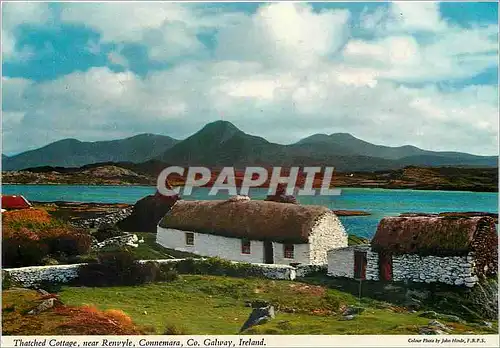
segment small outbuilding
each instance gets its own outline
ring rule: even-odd
[[[32,207],[31,203],[23,196],[21,195],[2,195],[1,200],[1,207],[2,211],[14,210],[23,209],[28,209]]]
[[[494,221],[491,217],[477,216],[470,217],[444,216],[416,216],[386,217],[380,221],[375,235],[369,245],[357,246],[328,251],[328,272],[330,276],[383,281],[407,281],[431,283],[438,282],[454,285],[474,286],[480,278],[497,274],[498,262],[498,237]]]
[[[276,203],[277,202],[243,199],[229,199],[231,200],[199,201],[179,200],[159,223],[156,242],[165,247],[209,257],[220,257],[228,260],[255,263],[282,264],[327,264],[327,250],[347,246],[348,239],[346,231],[338,218],[330,209],[320,206]]]

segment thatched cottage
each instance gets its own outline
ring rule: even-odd
[[[498,264],[498,237],[494,220],[488,217],[464,217],[415,216],[388,217],[381,220],[371,244],[328,251],[328,274],[332,276],[371,280],[392,281],[407,281],[431,283],[436,282],[473,287],[482,276],[496,275]]]
[[[216,256],[230,260],[254,263],[283,264],[327,264],[327,250],[347,246],[347,235],[338,217],[329,208],[318,206],[287,204],[246,199],[248,200],[206,201],[178,201],[159,223],[156,242],[165,247],[197,254],[203,256]]]

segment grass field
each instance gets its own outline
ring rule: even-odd
[[[146,260],[169,259],[176,258],[199,257],[199,256],[190,253],[173,250],[174,249],[165,248],[160,245],[156,243],[156,234],[147,232],[138,232],[140,233],[135,233],[139,239],[144,238],[144,243],[139,244],[138,248],[130,248],[130,250],[134,256],[138,259],[142,260]]]
[[[59,295],[64,304],[71,306],[94,305],[100,310],[121,310],[131,317],[134,323],[145,328],[150,334],[163,334],[166,328],[182,334],[236,334],[252,310],[245,306],[245,301],[259,299],[271,301],[278,309],[275,319],[264,325],[252,328],[245,333],[274,334],[418,334],[418,328],[427,324],[430,320],[391,305],[366,299],[359,300],[348,294],[339,291],[297,282],[231,278],[226,277],[189,275],[172,282],[126,287],[92,288],[64,287]],[[24,290],[4,292],[3,330],[10,327],[17,327],[17,322],[24,318],[17,310],[6,312],[5,307],[20,302],[21,297],[31,293]],[[56,324],[61,317],[47,312],[39,315],[39,323],[26,326],[24,334],[59,333]],[[498,329],[496,323],[493,329],[480,328],[476,326],[442,322],[448,326],[454,328],[452,333],[496,333]],[[363,306],[366,310],[353,320],[342,322],[340,312],[348,305]]]

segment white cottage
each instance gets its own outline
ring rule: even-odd
[[[159,223],[156,240],[158,244],[168,248],[210,257],[219,257],[234,261],[275,264],[327,264],[327,250],[347,246],[347,234],[337,216],[329,208],[318,206],[288,204],[265,201],[249,200],[205,201],[192,201],[182,200],[177,202]]]
[[[376,233],[370,244],[331,250],[328,253],[328,272],[329,276],[382,281],[406,281],[432,283],[439,282],[451,285],[464,285],[472,288],[481,277],[497,275],[498,262],[498,237],[493,219],[479,216],[471,217],[403,215],[399,217],[388,217],[381,220]]]

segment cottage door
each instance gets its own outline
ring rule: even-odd
[[[273,245],[271,241],[264,241],[264,263],[269,264],[274,264],[274,254]]]
[[[355,251],[354,256],[354,278],[356,279],[365,280],[366,278],[366,269],[367,261],[366,252]]]
[[[390,254],[384,253],[379,253],[379,259],[380,275],[380,279],[384,281],[391,281],[392,279],[392,257]]]

